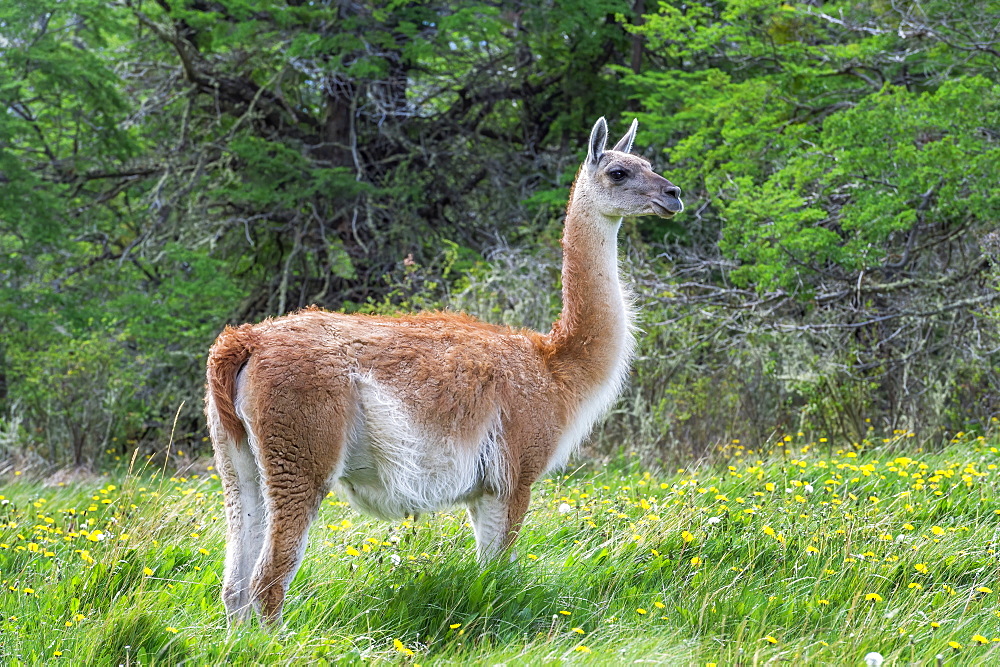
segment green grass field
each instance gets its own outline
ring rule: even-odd
[[[219,594],[224,552],[224,517],[219,481],[210,473],[170,479],[148,471],[53,487],[12,475],[0,491],[0,663],[15,665],[63,661],[74,664],[359,664],[377,661],[401,664],[598,664],[651,663],[705,665],[800,664],[862,665],[865,653],[879,651],[889,664],[1000,664],[1000,451],[992,439],[961,437],[940,452],[903,454],[911,440],[902,436],[861,453],[828,450],[826,444],[791,435],[767,456],[732,445],[721,465],[651,475],[627,460],[603,470],[584,470],[538,483],[514,562],[477,568],[471,531],[461,510],[394,525],[362,517],[331,495],[312,530],[304,564],[290,590],[283,629],[269,633],[252,624],[228,630]]]

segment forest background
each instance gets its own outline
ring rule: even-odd
[[[704,456],[735,440],[754,445],[800,430],[843,448],[894,434],[924,443],[987,426],[1000,410],[1000,325],[995,261],[1000,250],[1000,5],[960,0],[839,2],[588,0],[525,2],[370,2],[285,0],[10,0],[0,7],[0,459],[44,465],[102,465],[135,449],[161,453],[170,438],[185,457],[207,453],[201,403],[205,354],[221,327],[314,305],[350,312],[392,312],[417,308],[459,308],[491,321],[547,329],[559,312],[560,218],[592,123],[605,114],[615,136],[639,118],[638,150],[683,190],[687,211],[673,220],[627,220],[622,234],[623,264],[641,310],[640,349],[626,396],[592,442],[596,452],[630,450],[660,461]]]

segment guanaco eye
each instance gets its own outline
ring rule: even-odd
[[[620,168],[616,168],[608,172],[613,181],[619,182],[627,178],[629,174],[626,170]]]

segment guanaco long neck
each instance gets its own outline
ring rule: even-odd
[[[583,400],[594,392],[612,383],[617,387],[630,361],[633,347],[632,314],[618,276],[617,233],[622,219],[613,220],[589,211],[585,197],[577,193],[568,209],[562,243],[563,247],[562,292],[563,310],[560,318],[553,327],[551,342],[558,371],[570,385],[568,389]]]

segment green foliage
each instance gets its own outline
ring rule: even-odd
[[[898,239],[927,219],[944,228],[959,224],[988,225],[1000,211],[990,170],[1000,148],[994,128],[999,125],[997,84],[981,74],[961,74],[947,80],[925,80],[923,86],[891,84],[901,65],[886,61],[886,54],[901,48],[900,37],[882,29],[845,41],[821,15],[836,12],[837,5],[814,11],[806,5],[747,2],[717,2],[687,7],[685,12],[666,4],[638,30],[668,58],[708,65],[680,75],[652,70],[629,77],[646,110],[648,125],[676,138],[668,153],[679,168],[674,179],[707,194],[722,227],[721,249],[742,264],[731,276],[736,282],[763,290],[783,289],[811,296],[817,276],[836,267],[852,272],[876,270],[899,246]],[[720,49],[732,57],[719,58]],[[956,54],[937,54],[945,60]]]
[[[736,179],[737,186],[723,212],[728,220],[721,247],[744,262],[733,278],[766,289],[781,287],[792,290],[821,268],[836,265],[852,270],[871,270],[883,264],[891,247],[887,242],[895,235],[907,232],[927,218],[947,229],[971,220],[987,226],[1000,212],[1000,195],[993,183],[995,165],[1000,156],[1000,143],[981,128],[1000,127],[1000,87],[980,77],[944,83],[937,91],[915,94],[892,86],[827,119],[814,145],[787,160],[787,164],[758,186],[747,176]]]
[[[333,308],[393,310],[441,304],[499,235],[531,236],[557,216],[563,201],[532,222],[510,184],[536,177],[559,158],[547,146],[577,140],[581,128],[624,99],[618,69],[631,38],[622,28],[632,4],[619,0],[569,3],[559,8],[439,2],[338,5],[260,0],[109,4],[92,0],[71,0],[45,10],[20,1],[0,8],[0,248],[0,412],[23,423],[31,437],[24,446],[54,462],[95,462],[114,444],[147,437],[163,444],[180,404],[179,437],[199,443],[202,359],[214,333],[230,320],[256,319],[315,303]]]
[[[661,321],[678,345],[650,343],[657,352],[642,355],[629,413],[641,413],[648,399],[676,424],[690,422],[701,445],[726,439],[729,422],[760,415],[768,428],[787,422],[826,428],[839,424],[837,438],[856,439],[859,415],[893,427],[960,430],[991,415],[998,405],[992,386],[1000,368],[998,323],[981,317],[993,301],[982,247],[1000,213],[994,172],[1000,146],[1000,60],[996,59],[995,12],[975,13],[967,3],[942,0],[920,8],[888,3],[778,3],[719,0],[693,3],[663,3],[632,32],[648,40],[650,58],[662,65],[627,75],[644,127],[658,137],[670,178],[684,189],[687,212],[676,229],[662,225],[637,229],[667,244],[664,263],[650,262],[649,273],[676,272],[677,278],[644,277],[653,306],[650,321]],[[744,410],[766,386],[764,412]],[[670,433],[660,420],[651,420],[644,433]],[[770,360],[759,383],[753,360]],[[713,391],[724,386],[724,401]]]
[[[429,2],[323,3],[247,0],[106,3],[98,0],[68,0],[49,7],[7,1],[0,10],[0,418],[27,449],[51,461],[85,463],[138,438],[162,449],[181,404],[176,435],[190,449],[201,445],[202,359],[213,335],[227,322],[254,320],[307,306],[382,312],[456,305],[495,321],[546,329],[559,308],[555,248],[568,191],[592,120],[642,121],[637,147],[683,189],[688,212],[673,220],[625,221],[631,250],[650,271],[639,291],[653,312],[630,403],[609,432],[645,447],[672,440],[693,451],[725,439],[732,426],[749,417],[761,432],[789,420],[838,421],[829,411],[852,402],[894,427],[939,419],[952,429],[997,410],[1000,334],[987,313],[996,295],[981,285],[988,264],[983,241],[1000,212],[996,183],[1000,66],[993,8],[951,0],[923,4],[725,0],[648,3],[613,0],[537,3]]]
[[[49,460],[82,464],[100,459],[112,442],[138,437],[162,415],[172,416],[185,400],[190,411],[198,413],[198,397],[189,390],[201,379],[203,353],[242,292],[220,268],[220,263],[200,253],[169,245],[154,264],[130,263],[108,273],[100,270],[90,277],[74,276],[47,302],[37,300],[33,309],[8,312],[5,322],[4,373],[11,394],[17,397],[16,407],[33,425],[29,444]]]

